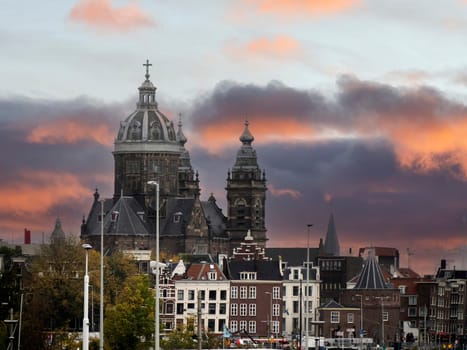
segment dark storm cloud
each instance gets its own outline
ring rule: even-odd
[[[228,81],[223,81],[216,85],[212,93],[209,95],[201,97],[195,101],[191,114],[193,121],[196,121],[196,126],[200,127],[213,122],[218,122],[223,118],[237,117],[242,118],[253,116],[275,116],[292,115],[298,118],[308,118],[311,112],[315,118],[324,118],[329,114],[328,107],[323,96],[317,92],[313,91],[302,91],[291,88],[278,81],[272,81],[264,87],[251,84],[244,85]]]
[[[201,128],[208,124],[235,117],[240,119],[246,116],[250,119],[278,119],[286,117],[307,122],[312,122],[321,127],[346,128],[357,129],[370,118],[375,122],[387,120],[408,120],[421,119],[428,124],[434,120],[454,120],[466,117],[467,109],[465,105],[447,98],[438,90],[428,87],[420,87],[412,89],[368,81],[362,81],[353,76],[346,75],[340,77],[337,81],[337,93],[333,96],[327,96],[316,90],[300,90],[289,87],[280,82],[274,81],[264,86],[226,81],[219,83],[210,94],[202,96],[195,101],[191,113],[193,126]]]

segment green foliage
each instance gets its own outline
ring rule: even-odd
[[[161,341],[160,345],[164,350],[181,349],[192,349],[197,348],[197,344],[194,338],[195,335],[192,330],[184,326],[181,326],[175,330],[170,333],[166,338]]]
[[[161,341],[161,346],[164,350],[181,349],[196,349],[198,339],[196,331],[193,326],[195,321],[194,318],[191,323],[188,319],[188,326],[181,326],[167,335],[167,337]],[[201,340],[203,349],[217,349],[222,348],[222,338],[210,332],[206,333],[202,333]]]
[[[28,334],[22,341],[24,348],[40,350],[45,349],[60,349],[69,341],[75,345],[75,340],[68,339],[70,332],[81,332],[83,315],[83,279],[85,271],[85,252],[82,246],[82,242],[75,236],[43,246],[40,255],[31,262],[31,280],[24,286],[27,289],[23,312],[23,334]],[[129,286],[144,286],[146,295],[141,294],[143,299],[151,299],[152,295],[147,282],[135,281],[136,267],[133,261],[121,254],[116,254],[110,257],[105,257],[104,296],[104,309],[112,310],[112,305],[121,301],[120,294],[131,293],[124,290]],[[100,253],[90,249],[88,271],[93,293],[94,312],[98,321],[100,279]],[[133,309],[127,306],[133,302],[143,305],[140,299],[128,299],[126,309]],[[50,334],[54,334],[53,341],[50,345],[47,339]],[[136,325],[143,330],[147,327],[140,322]],[[133,316],[137,314],[141,318],[138,313],[133,311]],[[111,322],[107,325],[112,328]],[[106,350],[111,348],[106,345]]]
[[[154,319],[153,306],[153,296],[150,287],[148,276],[130,276],[125,281],[123,289],[117,294],[115,305],[106,309],[105,330],[105,335],[106,341],[113,350],[128,349],[136,349],[143,339],[149,340],[153,332]]]
[[[4,246],[0,248],[0,253],[3,257],[3,271],[1,272],[0,285],[0,299],[2,303],[7,303],[7,305],[0,306],[0,320],[8,319],[10,307],[14,310],[18,310],[20,301],[20,284],[17,279],[16,271],[13,267],[13,257],[21,255],[21,251],[19,248],[13,249]]]

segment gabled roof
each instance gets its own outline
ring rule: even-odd
[[[375,256],[373,251],[371,251],[366,261],[365,262],[355,287],[357,289],[386,289],[388,288],[384,280],[383,274]]]
[[[211,280],[208,275],[209,272],[215,272],[216,281],[223,281],[228,280],[217,264],[211,263],[194,263],[189,265],[186,271],[185,275],[185,279],[196,280],[196,281],[203,280]]]
[[[332,300],[328,302],[319,308],[323,309],[329,309],[344,308],[344,306],[337,302],[333,300]]]

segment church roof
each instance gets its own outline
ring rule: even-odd
[[[186,224],[190,221],[193,207],[195,199],[191,197],[192,198],[168,198],[166,205],[166,214],[165,218],[161,218],[161,235],[168,236],[177,236],[184,235],[184,231]]]
[[[143,214],[144,216],[144,211],[134,197],[129,197],[121,196],[114,205],[109,215],[106,216],[104,220],[104,224],[106,228],[106,232],[114,234],[121,234],[148,235],[150,232],[144,221]]]
[[[217,205],[215,200],[213,200],[213,196],[211,194],[210,200],[201,202],[202,207],[209,226],[210,230],[212,236],[219,237],[223,236],[227,237],[226,226],[226,218],[223,214],[221,209]]]
[[[376,257],[373,251],[368,255],[368,257],[364,264],[354,289],[387,289],[388,287],[384,281],[383,273],[379,265]]]
[[[247,169],[254,170],[259,170],[257,159],[256,152],[251,145],[254,139],[254,138],[249,130],[248,125],[249,125],[248,121],[245,121],[245,127],[243,132],[240,138],[241,143],[242,141],[242,145],[237,154],[236,161],[234,167],[232,168],[233,172],[242,170],[243,171]]]
[[[113,199],[104,199],[104,222],[103,224],[104,234],[127,235],[148,235],[152,233],[149,225],[144,220],[144,211],[134,197],[122,196],[113,204]],[[101,214],[101,206],[99,201],[95,200],[91,209],[87,222],[86,233],[90,235],[100,235],[101,229],[100,212]]]
[[[133,152],[138,151],[153,152],[158,151],[179,153],[183,152],[183,146],[186,139],[180,129],[177,136],[173,122],[166,117],[158,108],[155,95],[156,93],[156,88],[149,79],[149,67],[151,64],[147,61],[144,65],[146,68],[145,80],[139,88],[139,99],[136,105],[137,109],[121,122],[115,143],[115,152]]]
[[[324,248],[325,255],[338,256],[340,255],[340,248],[337,234],[335,226],[333,214],[331,213],[328,224],[326,237],[325,239]]]

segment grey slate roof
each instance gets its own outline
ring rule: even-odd
[[[166,204],[166,217],[161,219],[160,223],[161,227],[161,236],[180,236],[185,234],[185,226],[191,219],[192,210],[195,199],[193,198],[183,198],[169,198]],[[175,216],[179,216],[177,215],[181,215],[180,220],[175,220]]]
[[[266,256],[270,257],[274,260],[277,260],[279,256],[282,257],[282,261],[287,263],[287,266],[299,266],[303,264],[306,260],[307,254],[307,247],[303,248],[266,248],[265,250]],[[310,261],[316,263],[318,255],[318,248],[313,248],[309,247],[309,253]]]
[[[104,204],[104,213],[108,213],[104,217],[104,233],[107,233],[115,235],[148,235],[152,232],[150,227],[138,213],[144,213],[143,209],[133,197],[126,197],[124,196],[119,198],[113,206],[113,199],[105,199]],[[101,205],[99,201],[94,201],[87,222],[87,234],[92,235],[100,235],[101,227],[100,221]]]
[[[202,201],[201,203],[205,216],[208,221],[208,224],[210,228],[210,232],[211,236],[218,237],[227,237],[226,224],[226,219],[221,210],[217,205],[212,194],[208,201]]]
[[[279,265],[279,261],[275,260],[267,260],[269,261],[261,260],[232,260],[228,261],[225,267],[225,274],[229,279],[234,280],[240,280],[240,272],[257,272],[257,280],[282,280],[283,278],[280,271]]]
[[[384,281],[383,275],[381,269],[375,256],[373,250],[368,256],[367,260],[365,262],[361,273],[356,284],[355,289],[387,289],[388,287]]]

